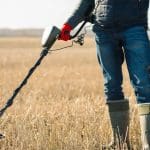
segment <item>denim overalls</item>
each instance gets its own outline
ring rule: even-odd
[[[122,64],[125,58],[127,65],[131,82],[134,88],[138,103],[150,103],[150,47],[148,38],[147,33],[147,15],[149,0],[81,0],[78,7],[67,21],[73,28],[79,23],[85,19],[87,15],[89,15],[95,6],[94,5],[99,2],[95,12],[95,18],[93,30],[96,36],[97,54],[98,60],[103,72],[104,77],[105,81],[104,85],[105,87],[105,93],[108,100],[112,101],[124,99],[124,95],[122,91],[122,83],[123,79],[122,74]]]

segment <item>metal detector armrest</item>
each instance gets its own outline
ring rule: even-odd
[[[78,37],[77,36],[83,28],[87,22],[87,20],[85,20],[80,27],[77,32],[73,35],[71,35],[71,39],[76,38],[74,37]]]

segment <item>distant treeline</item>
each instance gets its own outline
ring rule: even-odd
[[[33,29],[35,28],[31,29],[33,28],[29,29],[6,29],[8,28],[4,29],[6,28],[2,29],[0,27],[0,37],[18,37],[22,36],[29,37],[41,37],[44,30],[45,29]],[[91,29],[87,29],[86,33],[87,31],[88,35],[87,33],[88,36],[93,36],[94,34]],[[149,40],[150,38],[150,30],[149,28],[148,32]],[[83,29],[81,33],[84,33],[85,32]],[[76,31],[76,30],[72,33],[74,34]]]
[[[35,37],[40,37],[42,34],[44,29],[0,29],[0,37],[7,37],[20,36]]]
[[[6,29],[8,28],[1,29],[0,27],[0,37],[18,37],[22,36],[29,37],[41,37],[44,30],[45,29],[33,29],[35,28],[31,29],[33,28],[29,29]],[[92,33],[91,29],[87,29],[88,36],[93,36],[93,31]],[[75,33],[77,29],[73,31],[73,35]],[[82,30],[82,34],[83,33],[86,31]]]

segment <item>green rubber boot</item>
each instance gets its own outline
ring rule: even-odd
[[[141,138],[143,150],[150,150],[150,103],[145,103],[141,104],[138,104],[140,118],[141,134]]]
[[[125,150],[130,149],[129,134],[129,104],[128,100],[120,100],[118,101],[108,101],[107,103],[109,111],[109,115],[112,128],[113,133],[113,137],[111,142],[106,147],[106,145],[101,149],[105,150],[104,149],[110,150],[113,149],[120,150],[124,149]]]

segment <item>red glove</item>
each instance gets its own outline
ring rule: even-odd
[[[61,32],[58,39],[61,40],[67,41],[71,39],[70,34],[70,33],[72,29],[71,25],[70,25],[66,23],[67,24],[64,24],[61,30]]]

